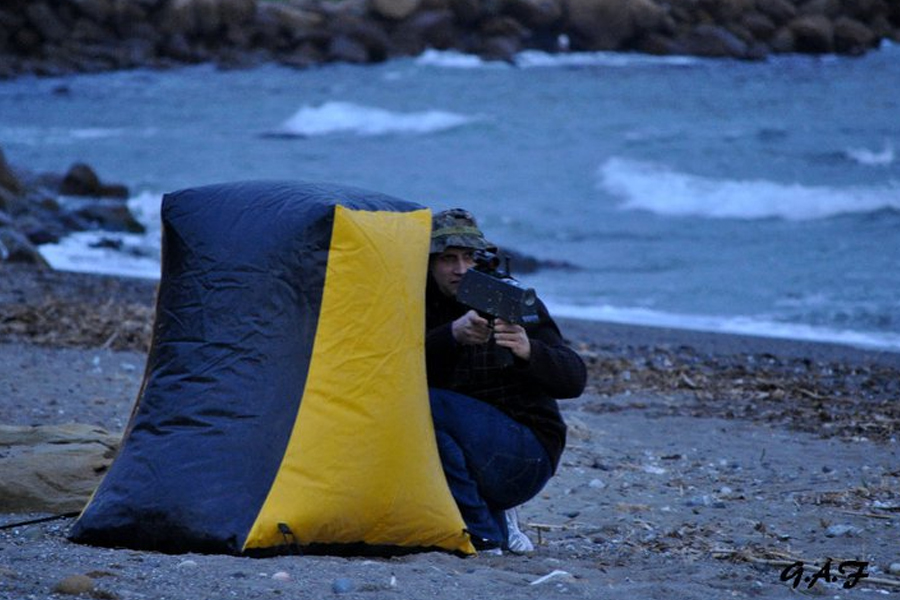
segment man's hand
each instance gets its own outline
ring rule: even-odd
[[[515,356],[523,360],[528,361],[530,357],[531,344],[529,339],[525,330],[521,325],[509,323],[499,318],[495,320],[494,333],[494,337],[497,345],[503,347],[510,349]]]
[[[460,344],[465,345],[474,345],[483,344],[488,342],[493,331],[489,321],[481,316],[474,310],[470,310],[462,316],[452,322],[451,328],[454,339]]]

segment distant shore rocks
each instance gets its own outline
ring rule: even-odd
[[[0,262],[20,262],[48,266],[37,249],[38,245],[55,242],[76,231],[98,230],[139,233],[145,229],[135,218],[127,206],[128,189],[125,185],[104,183],[91,166],[77,162],[64,174],[34,174],[12,168],[0,149]]]
[[[455,50],[497,60],[509,60],[522,49],[538,49],[550,52],[583,51],[612,51],[760,59],[776,52],[862,54],[886,40],[900,40],[900,3],[895,0],[120,0],[8,0],[0,6],[0,78],[28,74],[48,75],[211,62],[227,67],[240,67],[273,61],[300,68],[333,61],[371,63],[395,57],[417,55],[427,49]]]

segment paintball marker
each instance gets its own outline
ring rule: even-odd
[[[495,252],[477,251],[475,255],[475,265],[466,272],[458,286],[456,298],[460,302],[474,309],[492,322],[496,317],[511,323],[523,325],[539,322],[535,290],[523,286],[509,274],[508,256],[502,260]],[[501,365],[510,365],[513,361],[511,352],[503,348],[495,348],[495,351],[502,350],[498,355]]]
[[[461,281],[457,291],[457,300],[489,318],[500,318],[508,322],[524,325],[537,322],[538,318],[535,292],[533,288],[526,288],[510,275],[507,256],[503,261],[496,253],[478,250],[475,254],[475,265],[467,271]]]

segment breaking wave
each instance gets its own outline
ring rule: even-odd
[[[397,112],[346,102],[333,101],[317,106],[303,106],[276,131],[272,135],[288,137],[298,137],[321,136],[340,133],[367,136],[375,136],[391,134],[427,134],[456,128],[477,120],[477,118],[444,111],[432,110],[417,112]]]
[[[795,184],[787,184],[764,180],[720,180],[676,171],[659,164],[611,157],[598,169],[598,187],[622,200],[621,209],[644,210],[666,216],[697,216],[711,218],[755,219],[778,218],[789,220],[806,220],[826,218],[844,214],[874,212],[887,209],[900,210],[900,186],[894,184],[881,186],[836,188]]]

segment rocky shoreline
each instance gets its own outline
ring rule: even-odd
[[[160,68],[211,61],[225,68],[239,68],[272,61],[301,69],[329,62],[372,63],[402,56],[415,56],[430,48],[474,54],[489,60],[511,60],[517,52],[532,48],[549,52],[605,51],[759,59],[778,53],[862,54],[886,40],[900,40],[900,4],[889,0],[131,0],[12,0],[0,6],[0,79],[32,74],[47,76],[145,67]]]
[[[122,184],[104,182],[90,165],[79,163],[72,164],[65,173],[35,173],[9,165],[0,147],[0,262],[21,263],[49,266],[38,250],[38,245],[57,242],[72,232],[91,230],[139,233],[144,232],[144,227],[132,214],[127,204],[130,189]]]

